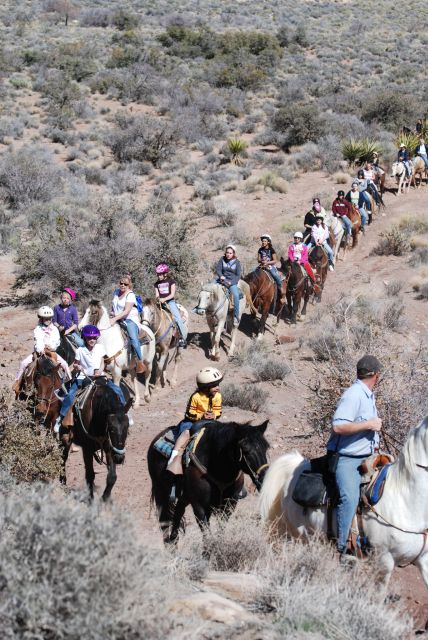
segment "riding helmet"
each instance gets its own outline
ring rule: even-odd
[[[227,249],[232,249],[232,251],[233,251],[235,255],[236,253],[236,249],[235,245],[231,244],[229,244],[225,247],[225,251],[226,253]]]
[[[37,314],[39,318],[44,318],[42,319],[48,318],[52,318],[54,314],[53,310],[51,307],[47,306],[41,306],[38,310]]]
[[[260,236],[260,240],[266,239],[270,242],[272,242],[272,239],[270,235],[268,234],[263,234]]]
[[[222,381],[223,377],[222,373],[218,369],[211,367],[207,367],[199,371],[196,377],[196,382],[198,387],[208,389],[212,387],[216,386]]]
[[[303,235],[302,232],[298,231],[294,233],[294,238],[298,238],[303,239]]]
[[[159,263],[155,268],[156,275],[157,274],[165,274],[169,272],[170,270],[168,264],[164,263]]]
[[[100,336],[100,331],[96,326],[92,325],[87,325],[83,327],[81,334],[84,339],[97,338],[101,337]]]

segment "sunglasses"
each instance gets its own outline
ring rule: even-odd
[[[120,282],[119,284],[122,286],[129,286],[129,283],[127,282]]]

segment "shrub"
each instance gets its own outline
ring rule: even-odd
[[[273,359],[270,358],[259,363],[253,367],[254,376],[257,381],[270,381],[279,380],[283,381],[285,377],[289,374],[291,370],[288,364],[278,359],[273,358]]]
[[[405,144],[408,150],[411,157],[415,156],[416,148],[419,144],[419,138],[416,134],[410,133],[400,133],[395,140],[395,144],[398,149],[401,144]]]
[[[268,393],[260,387],[253,384],[238,385],[230,384],[222,390],[222,397],[224,405],[229,406],[235,406],[245,410],[257,412],[263,407],[265,406],[268,395]]]
[[[415,267],[424,264],[428,264],[428,247],[420,247],[415,250],[412,255],[409,261],[410,266]]]
[[[409,251],[410,249],[410,245],[406,237],[403,235],[398,227],[394,226],[388,231],[379,233],[380,239],[377,245],[372,249],[372,255],[389,255],[400,256]]]
[[[215,215],[217,219],[219,225],[223,227],[230,227],[234,226],[237,220],[238,215],[237,211],[225,203],[221,202],[215,203]]]
[[[351,166],[364,164],[366,161],[373,162],[374,153],[380,153],[380,147],[379,143],[368,138],[358,139],[359,140],[353,138],[344,141],[342,145],[342,152],[344,159],[348,161]]]
[[[111,20],[111,10],[100,7],[93,7],[85,10],[80,13],[79,20],[80,25],[84,27],[101,27],[103,28],[108,27]]]
[[[366,122],[376,122],[391,130],[398,130],[404,125],[408,125],[414,121],[419,111],[419,106],[414,96],[394,89],[382,89],[374,90],[372,92],[363,103],[362,110],[362,119]]]
[[[236,138],[230,138],[227,142],[227,146],[228,150],[231,155],[231,163],[240,166],[243,164],[242,161],[242,156],[245,156],[247,145],[245,141],[239,138],[235,137]]]
[[[428,282],[424,282],[418,289],[418,299],[422,299],[427,300],[428,298]]]
[[[135,161],[141,162],[149,160],[156,168],[163,161],[171,157],[175,152],[179,139],[178,133],[168,121],[152,117],[137,116],[129,118],[121,118],[117,121],[119,126],[106,138],[116,160],[121,163]]]
[[[37,427],[27,404],[22,402],[11,402],[10,393],[4,387],[0,392],[0,464],[5,468],[20,482],[27,482],[51,480],[58,479],[61,471],[61,457],[57,441],[50,433],[46,433],[44,429]]]
[[[114,12],[111,18],[111,22],[113,26],[122,31],[126,31],[137,28],[139,24],[139,19],[138,14],[132,13],[128,10],[124,8],[120,8]]]
[[[401,219],[398,226],[400,230],[405,232],[410,233],[414,232],[420,234],[428,233],[428,221],[425,216],[421,215],[411,215]]]
[[[307,142],[316,142],[324,133],[324,123],[320,115],[316,106],[312,104],[297,103],[279,107],[272,120],[273,129],[285,135],[283,142],[283,146],[286,150],[295,145],[301,145]]]
[[[32,147],[24,147],[19,152],[3,155],[0,164],[0,185],[6,199],[12,208],[17,208],[35,201],[47,202],[57,194],[61,188],[62,184],[61,171],[55,166],[51,157],[45,150]]]

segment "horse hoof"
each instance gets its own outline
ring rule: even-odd
[[[151,399],[151,397],[149,394],[148,396],[144,396],[144,399],[147,404],[150,403]]]

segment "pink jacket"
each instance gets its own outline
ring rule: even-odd
[[[302,247],[301,256],[299,262],[299,264],[304,264],[308,263],[308,247],[303,244],[299,245]],[[294,243],[289,246],[288,251],[288,257],[290,261],[294,261],[295,259],[295,252],[294,247],[295,247]]]

